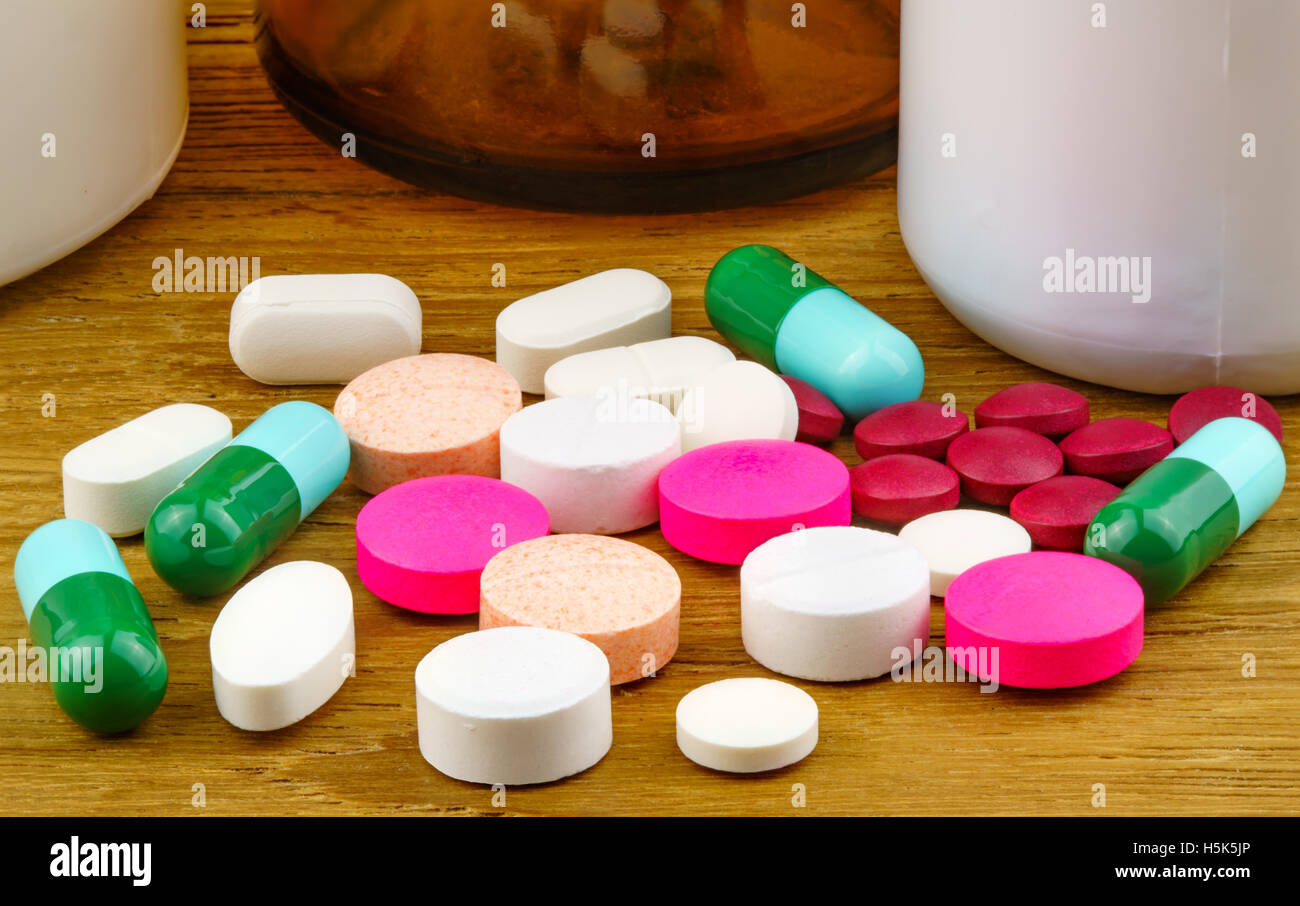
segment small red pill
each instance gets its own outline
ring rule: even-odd
[[[951,442],[957,437],[969,431],[969,416],[955,408],[928,401],[915,400],[893,404],[882,408],[862,419],[854,429],[855,447],[864,460],[886,455],[907,453],[942,460]]]
[[[1092,476],[1122,486],[1127,484],[1172,451],[1174,443],[1171,433],[1151,422],[1125,417],[1114,417],[1096,421],[1073,432],[1061,441],[1060,448],[1070,471],[1076,474]]]
[[[1096,478],[1079,475],[1061,475],[1032,485],[1016,494],[1010,504],[1010,516],[1025,529],[1038,547],[1082,552],[1087,527],[1101,509],[1122,492],[1116,485]]]
[[[798,420],[797,441],[819,445],[828,444],[838,437],[843,427],[844,415],[826,395],[813,386],[797,378],[786,375],[780,375],[793,392],[798,408]]]
[[[892,454],[874,458],[849,469],[852,509],[865,518],[892,525],[902,525],[927,514],[956,508],[960,497],[960,485],[957,473],[944,464],[933,459],[913,454]]]
[[[1089,423],[1089,404],[1086,397],[1070,389],[1046,382],[1029,382],[1011,386],[991,395],[977,406],[974,413],[977,428],[994,427],[1018,427],[1051,437],[1061,437]]]
[[[1031,485],[1062,473],[1062,452],[1052,441],[1040,434],[1019,427],[989,427],[976,429],[954,440],[948,450],[946,463],[960,475],[962,489],[975,501],[1006,507],[1016,493]]]
[[[1283,437],[1283,430],[1280,416],[1272,405],[1262,397],[1240,388],[1225,386],[1210,386],[1191,391],[1178,399],[1173,405],[1169,414],[1168,427],[1176,443],[1181,444],[1208,422],[1225,417],[1242,417],[1254,419],[1271,432],[1281,444]]]

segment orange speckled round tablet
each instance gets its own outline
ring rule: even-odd
[[[517,625],[541,627],[574,633],[596,644],[609,658],[612,684],[626,683],[653,674],[674,655],[678,642],[681,584],[674,568],[658,554],[632,542],[605,536],[581,534],[557,534],[524,541],[506,548],[492,558],[481,573],[479,629]]]
[[[458,354],[425,354],[392,360],[364,372],[345,387],[335,403],[334,414],[347,433],[351,444],[351,475],[354,485],[373,495],[410,479],[447,474],[466,474],[500,477],[499,429],[507,418],[522,408],[521,388],[508,371],[488,359]]]

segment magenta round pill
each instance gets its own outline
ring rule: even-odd
[[[697,558],[717,563],[740,564],[749,553],[765,541],[800,528],[850,524],[851,516],[848,468],[836,456],[810,444],[781,440],[739,440],[708,445],[684,454],[664,468],[659,477],[660,527],[665,540],[676,549]]]
[[[1060,442],[1060,450],[1064,455],[1066,465],[1072,473],[1091,476],[1122,486],[1127,484],[1172,451],[1174,443],[1170,433],[1157,425],[1138,419],[1123,417],[1114,417],[1096,421],[1073,432]]]
[[[844,415],[826,395],[816,388],[804,381],[788,375],[780,375],[781,379],[789,386],[794,395],[798,410],[798,424],[796,440],[800,442],[822,445],[828,444],[838,437],[843,427]]]
[[[850,468],[852,510],[865,518],[891,525],[902,525],[927,514],[955,508],[960,498],[959,476],[950,467],[933,459],[912,454],[893,454],[874,458]]]
[[[498,479],[468,475],[446,475],[409,480],[381,492],[363,506],[356,520],[357,572],[363,585],[381,599],[402,608],[429,613],[458,614],[478,612],[480,574],[489,559],[509,545],[549,534],[549,517],[543,505],[532,494]]]
[[[1284,438],[1281,418],[1274,407],[1264,398],[1240,388],[1225,386],[1211,386],[1194,390],[1182,396],[1172,406],[1168,420],[1168,428],[1176,443],[1181,444],[1208,422],[1225,417],[1243,417],[1255,420],[1272,433],[1280,444]]]
[[[1061,475],[1030,486],[1019,492],[1010,502],[1010,516],[1029,532],[1032,542],[1040,547],[1061,550],[1082,551],[1086,529],[1100,510],[1122,492],[1116,485],[1096,478],[1079,475]]]
[[[1046,382],[1029,382],[1011,386],[993,394],[976,407],[974,414],[976,427],[1018,427],[1051,437],[1060,437],[1087,424],[1089,420],[1089,404],[1086,397],[1070,389]]]
[[[862,419],[854,429],[855,447],[864,460],[886,455],[907,453],[942,460],[949,446],[955,438],[969,431],[969,416],[953,407],[922,400],[915,400],[897,403],[884,407]]]
[[[968,496],[979,502],[1006,507],[1018,492],[1031,485],[1062,473],[1063,463],[1061,450],[1045,436],[1025,429],[1013,427],[991,427],[977,429],[959,437],[949,446],[946,462],[960,476],[962,488]]]
[[[1105,561],[1071,552],[1035,551],[985,561],[960,574],[948,588],[944,604],[945,641],[949,654],[960,667],[984,680],[1021,688],[1064,688],[1088,684],[1111,677],[1129,666],[1142,650],[1144,601],[1141,586],[1127,572]]]

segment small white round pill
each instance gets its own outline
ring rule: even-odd
[[[956,509],[928,514],[904,525],[898,536],[916,547],[928,563],[931,577],[931,594],[943,598],[950,583],[959,575],[977,564],[1000,557],[1029,551],[1032,546],[1031,538],[1025,529],[1009,517],[987,511],[971,509]]]
[[[794,440],[798,430],[798,406],[792,390],[778,375],[756,362],[736,361],[721,365],[700,378],[697,385],[687,390],[676,414],[682,426],[683,453],[718,442],[746,439],[771,439]]]
[[[735,773],[752,773],[777,769],[797,762],[813,751],[818,737],[818,708],[811,696],[791,684],[764,678],[733,678],[710,683],[693,690],[681,699],[676,710],[677,744],[685,756],[704,767]]]

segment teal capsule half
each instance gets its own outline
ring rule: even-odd
[[[340,484],[348,469],[350,454],[346,433],[328,410],[307,401],[290,401],[271,408],[214,455],[158,504],[145,529],[145,550],[158,576],[182,593],[199,596],[217,595],[233,587],[294,531],[301,522]]]

